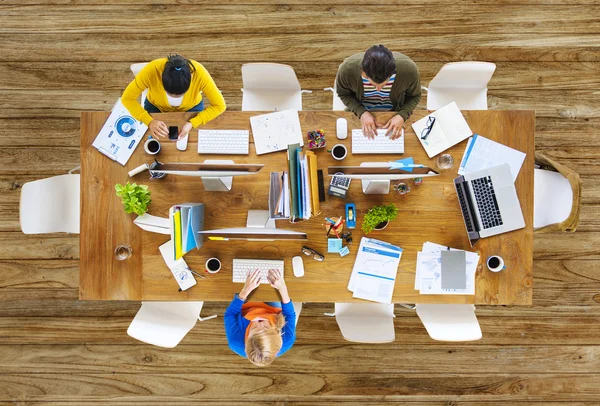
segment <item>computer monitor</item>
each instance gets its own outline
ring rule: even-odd
[[[275,228],[275,221],[269,218],[269,214],[268,210],[249,210],[246,227],[199,231],[198,233],[205,236],[210,240],[223,241],[236,240],[259,241],[273,241],[277,240],[300,241],[308,241],[306,233],[279,229]]]
[[[344,177],[354,179],[360,179],[362,182],[362,189],[364,194],[388,194],[390,189],[390,181],[394,180],[411,179],[421,177],[428,177],[440,175],[438,172],[428,167],[413,167],[411,171],[400,169],[390,169],[390,162],[365,162],[358,166],[336,166],[328,167],[328,175],[333,176],[337,174],[342,173]]]
[[[150,170],[151,174],[169,174],[187,176],[200,176],[206,191],[230,191],[232,187],[233,176],[244,176],[253,175],[259,172],[265,166],[262,164],[236,164],[231,160],[205,160],[204,163],[167,163],[163,164],[158,168]]]

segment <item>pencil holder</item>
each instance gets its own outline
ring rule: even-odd
[[[315,130],[307,133],[308,144],[308,148],[311,149],[317,149],[322,148],[326,146],[326,141],[325,134],[323,130]]]

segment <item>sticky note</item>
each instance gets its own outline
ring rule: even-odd
[[[338,253],[342,248],[342,239],[334,238],[329,238],[328,241],[328,253]]]
[[[349,254],[350,252],[349,248],[346,246],[347,247],[343,247],[339,252],[340,256],[343,257]]]

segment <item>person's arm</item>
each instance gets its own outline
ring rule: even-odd
[[[406,121],[410,116],[414,110],[417,106],[421,98],[421,88],[418,68],[414,65],[414,69],[411,69],[410,76],[412,76],[412,80],[410,85],[405,92],[406,96],[403,104],[397,106],[397,110],[399,115]]]
[[[201,64],[195,64],[196,74],[200,75],[201,81],[200,90],[208,99],[211,105],[190,120],[194,128],[206,123],[215,118],[226,110],[226,103],[221,93],[207,70]]]
[[[350,76],[353,73],[342,64],[336,77],[336,92],[338,96],[349,110],[356,114],[359,119],[366,110],[366,107],[357,99],[355,90],[352,85],[352,80]]]
[[[146,65],[126,88],[122,96],[122,100],[123,104],[134,118],[142,122],[146,125],[149,125],[153,118],[141,105],[138,101],[139,98],[145,89],[149,88],[149,77],[154,68],[151,64]]]
[[[230,348],[239,355],[245,356],[244,344],[245,328],[243,324],[242,307],[244,301],[236,294],[234,298],[224,313],[224,323],[227,341]]]
[[[282,347],[278,354],[279,355],[283,354],[290,349],[293,345],[295,341],[296,337],[296,315],[293,304],[291,300],[285,304],[283,301],[283,294],[282,297],[282,314],[285,318],[286,322],[282,330]]]

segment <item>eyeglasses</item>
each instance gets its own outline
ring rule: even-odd
[[[421,140],[426,140],[432,130],[432,128],[436,120],[434,116],[429,116],[428,121],[427,119],[426,127],[422,130],[421,135]]]
[[[303,246],[301,250],[303,254],[308,255],[308,256],[312,255],[314,260],[318,261],[322,261],[324,260],[324,256],[316,251],[306,246]]]

